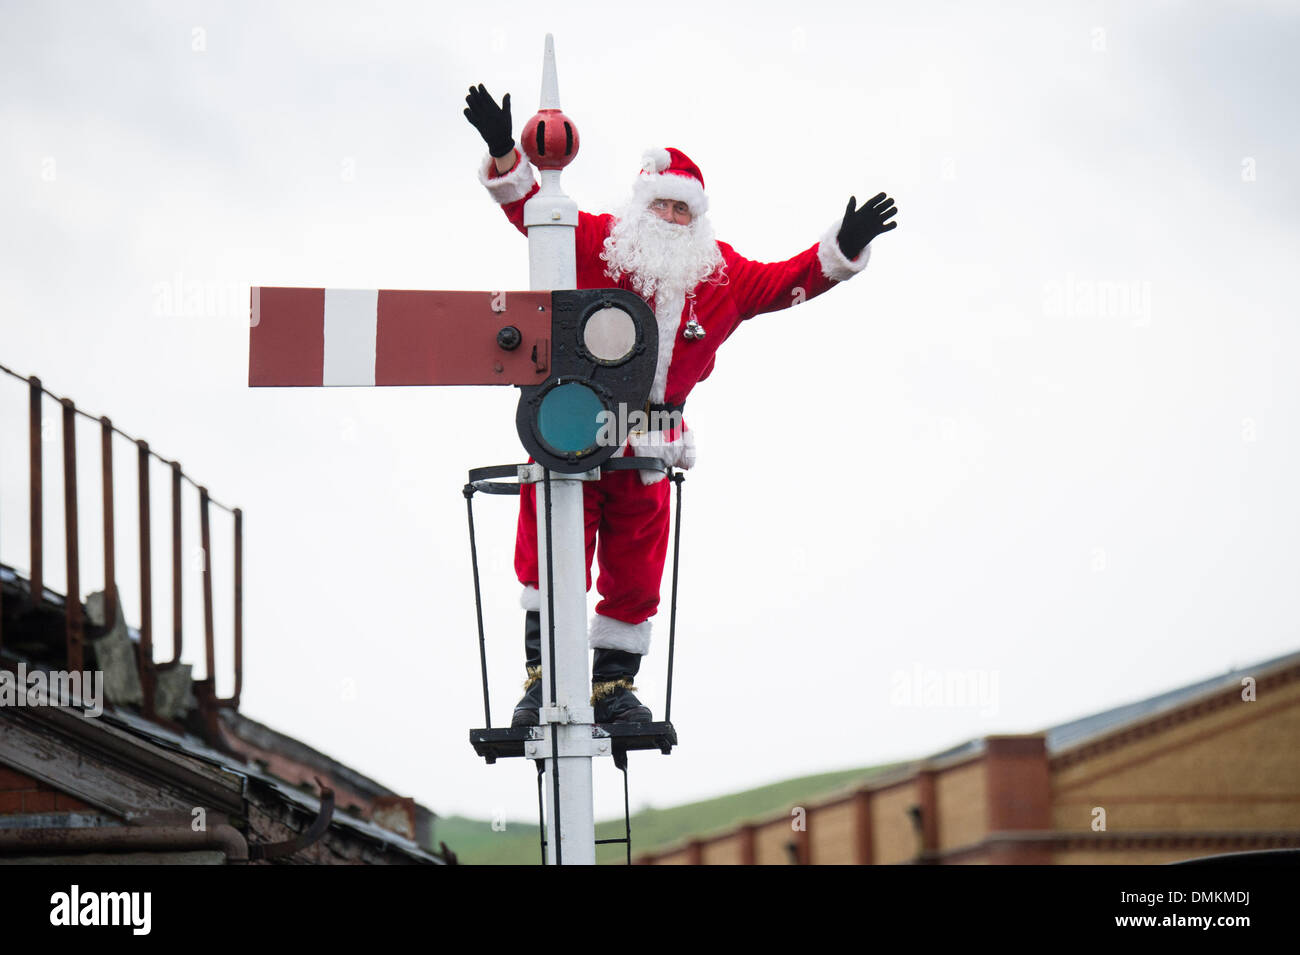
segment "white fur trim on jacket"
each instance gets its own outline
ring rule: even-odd
[[[856,259],[850,261],[840,248],[837,238],[843,219],[834,223],[821,238],[818,249],[818,259],[824,275],[833,281],[845,281],[865,269],[871,255],[871,246],[869,242]]]
[[[650,401],[657,403],[663,403],[665,399],[667,377],[679,331],[682,313],[685,306],[685,292],[673,289],[659,289],[654,296],[656,324],[658,331],[658,351],[655,375],[651,386]]]
[[[539,589],[525,584],[521,593],[520,602],[521,607],[526,611],[540,611],[540,594]]]
[[[595,613],[591,621],[589,635],[589,646],[594,649],[599,648],[619,650],[645,655],[649,650],[651,639],[651,621],[647,620],[634,625]]]
[[[659,458],[667,464],[684,470],[693,467],[696,461],[696,446],[694,432],[689,429],[683,429],[675,440],[665,441],[663,431],[652,431],[630,434],[628,440],[632,455]],[[666,477],[664,472],[656,470],[641,470],[639,474],[644,485],[654,484]]]
[[[532,188],[536,181],[530,164],[515,148],[516,164],[511,171],[497,178],[489,179],[489,172],[494,166],[495,160],[487,153],[478,170],[479,179],[498,204],[507,204],[524,198]]]

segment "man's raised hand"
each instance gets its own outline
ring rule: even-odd
[[[856,197],[851,195],[837,239],[840,249],[849,260],[856,259],[869,242],[881,233],[894,229],[898,222],[885,222],[898,212],[894,202],[882,191],[867,204],[855,210]]]
[[[466,118],[478,131],[486,143],[489,152],[495,159],[509,155],[515,146],[510,111],[510,93],[505,94],[499,107],[482,83],[476,87],[471,86],[466,98],[467,108],[463,111]]]

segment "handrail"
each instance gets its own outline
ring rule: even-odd
[[[116,427],[107,416],[96,417],[76,407],[72,399],[51,393],[36,376],[22,376],[0,363],[0,372],[26,383],[29,395],[30,592],[34,607],[40,605],[44,592],[43,533],[43,396],[48,396],[61,404],[66,576],[65,621],[66,665],[69,670],[83,670],[85,620],[82,612],[79,549],[75,421],[79,415],[98,424],[101,432],[101,466],[105,620],[111,625],[118,611],[112,436],[117,434],[137,445],[141,616],[138,667],[143,696],[142,714],[156,720],[155,693],[157,671],[177,664],[181,659],[183,606],[181,547],[181,484],[185,480],[198,489],[203,563],[204,642],[207,692],[196,694],[198,700],[238,709],[242,685],[243,638],[242,619],[243,605],[242,510],[216,501],[203,486],[184,473],[179,462],[152,451],[148,443]],[[153,661],[153,634],[149,466],[151,457],[167,465],[172,471],[172,659],[159,665]],[[234,520],[234,693],[228,698],[215,697],[215,658],[210,549],[209,504],[231,513]],[[4,636],[0,614],[0,648]]]
[[[62,402],[63,398],[44,388],[36,376],[23,376],[0,363],[0,372],[11,376],[19,380],[33,384],[33,388],[57,401]],[[133,443],[140,444],[141,440],[110,424],[109,426],[113,432],[125,438]],[[170,466],[178,463],[150,450],[150,455],[159,461]],[[231,513],[238,508],[230,507],[211,497],[210,503]],[[105,418],[98,418],[77,408],[76,413],[90,420],[104,422]],[[188,482],[197,489],[199,485],[190,477],[182,475],[184,480]]]

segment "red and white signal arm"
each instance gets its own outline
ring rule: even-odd
[[[259,386],[537,385],[545,381],[549,370],[552,296],[550,291],[433,291],[255,287],[251,291],[249,386]]]

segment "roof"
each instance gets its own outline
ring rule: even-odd
[[[1082,745],[1150,718],[1183,706],[1203,697],[1216,694],[1230,687],[1240,687],[1242,678],[1260,676],[1267,671],[1300,665],[1300,650],[1242,667],[1147,698],[1052,726],[1043,731],[1049,756]],[[930,756],[930,760],[950,760],[979,754],[985,750],[984,738],[968,741]]]
[[[105,709],[98,719],[149,740],[155,744],[172,749],[263,785],[281,799],[313,815],[319,814],[321,806],[320,798],[290,785],[242,759],[217,751],[196,736],[178,733],[123,708]],[[423,862],[440,863],[446,861],[398,833],[345,812],[335,812],[331,818],[330,826],[342,826],[367,837],[383,843],[389,848]]]
[[[427,808],[309,746],[224,706],[215,710],[215,721],[211,725],[184,715],[193,709],[193,694],[180,719],[154,720],[145,717],[127,700],[114,701],[112,683],[106,678],[107,704],[93,722],[141,742],[128,758],[146,758],[150,746],[166,749],[224,773],[246,797],[256,792],[259,802],[314,817],[321,813],[321,801],[313,780],[318,775],[335,793],[336,806],[328,827],[411,861],[422,863],[441,863],[448,861],[420,845],[432,843],[434,814]],[[43,586],[41,599],[17,627],[7,626],[2,654],[8,667],[23,661],[32,671],[57,662],[62,648],[51,643],[34,622],[38,612],[62,611],[63,597]],[[13,607],[22,607],[30,582],[12,568],[0,565],[0,584],[4,587],[7,622],[14,624]],[[387,820],[404,815],[410,824],[400,832],[361,817],[368,805],[372,814],[382,806]],[[133,658],[139,653],[140,632],[124,623],[119,615],[119,627]],[[123,659],[103,659],[96,663],[106,672],[123,664]],[[86,648],[97,647],[100,638],[89,638]],[[187,666],[184,679],[190,684]]]

